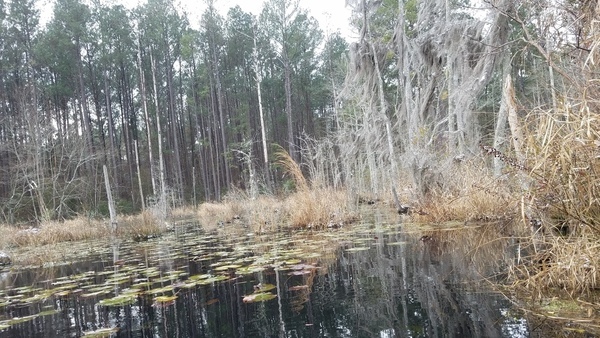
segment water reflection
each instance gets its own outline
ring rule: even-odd
[[[170,235],[152,242],[138,244],[114,242],[101,257],[52,270],[56,277],[90,272],[86,282],[79,282],[62,295],[55,293],[43,301],[4,306],[0,309],[3,319],[27,316],[50,309],[58,312],[11,325],[0,332],[0,337],[78,337],[87,332],[105,328],[119,328],[114,336],[125,337],[523,337],[529,336],[527,322],[510,314],[510,305],[503,297],[486,291],[486,279],[501,273],[507,262],[514,259],[509,238],[498,240],[500,226],[428,232],[424,234],[417,228],[397,225],[385,226],[378,223],[322,234],[297,234],[278,237],[239,236],[235,239],[207,235],[194,230]],[[172,286],[165,294],[178,297],[174,302],[162,304],[147,295],[148,291],[137,293],[131,304],[120,306],[105,306],[98,304],[101,299],[121,295],[144,281],[154,288]],[[15,274],[5,298],[15,294],[14,287],[25,285],[40,287],[45,283],[56,286],[56,281],[43,281],[35,277],[41,270]],[[276,298],[265,302],[246,303],[243,298],[268,283],[273,285]],[[225,275],[231,279],[204,285],[185,284],[198,274]],[[236,268],[218,270],[226,264],[237,265],[252,263],[262,268],[248,274],[236,274]],[[109,284],[110,291],[89,297],[95,287]],[[298,256],[291,259],[288,252],[293,252]]]

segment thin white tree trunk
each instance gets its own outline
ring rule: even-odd
[[[103,165],[103,169],[105,184],[106,191],[108,202],[109,212],[110,216],[111,230],[113,233],[113,235],[116,231],[117,227],[117,220],[116,211],[110,185],[108,171],[106,165]]]
[[[264,112],[262,102],[261,88],[262,76],[259,64],[258,57],[258,52],[256,38],[255,34],[253,38],[254,45],[253,56],[254,60],[253,60],[256,77],[257,96],[258,100],[259,110],[261,129],[261,136],[264,160],[265,169],[268,173],[269,169],[268,156],[268,152],[265,123],[264,120]]]
[[[138,145],[137,140],[134,140],[135,153],[136,165],[137,174],[139,191],[142,206],[142,210],[145,210],[145,199],[143,191],[142,178],[141,180],[140,166],[138,149]]]
[[[296,154],[295,140],[294,136],[293,121],[292,111],[291,74],[291,66],[290,62],[288,58],[287,52],[284,48],[283,54],[284,64],[284,82],[286,102],[285,108],[287,117],[288,136],[289,148],[289,153],[294,161],[298,162],[298,158]]]
[[[158,139],[159,162],[160,184],[160,199],[159,203],[162,219],[166,218],[167,212],[166,188],[165,175],[164,160],[162,142],[162,136],[160,118],[158,100],[158,93],[157,88],[155,64],[152,53],[150,55],[151,61],[152,77],[153,81],[154,101],[156,112],[157,137]]]

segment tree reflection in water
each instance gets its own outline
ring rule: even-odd
[[[7,337],[76,337],[87,331],[105,327],[119,327],[117,336],[126,337],[503,337],[528,337],[527,321],[507,315],[510,306],[503,297],[486,291],[486,279],[499,273],[514,257],[509,238],[498,240],[498,226],[486,226],[471,230],[461,226],[458,230],[433,231],[425,234],[400,226],[384,231],[384,226],[372,225],[353,233],[334,251],[326,241],[320,244],[334,254],[306,260],[298,270],[277,266],[250,275],[208,285],[177,289],[175,303],[164,306],[154,303],[147,297],[140,297],[131,305],[116,307],[99,306],[96,299],[58,300],[60,314],[14,326],[0,334]],[[211,262],[198,263],[182,255],[160,261],[161,269],[177,269],[182,266],[190,275],[205,273]],[[244,296],[252,293],[259,283],[274,284],[278,298],[264,302],[244,303]],[[176,247],[162,246],[162,251],[177,251]],[[115,252],[113,261],[126,256]],[[153,261],[148,256],[140,261]]]

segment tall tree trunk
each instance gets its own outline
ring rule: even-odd
[[[166,217],[167,213],[167,209],[166,190],[165,173],[162,140],[162,132],[159,109],[158,98],[158,94],[156,78],[156,65],[153,58],[153,54],[151,51],[150,55],[152,75],[154,96],[154,103],[156,110],[156,123],[157,127],[158,149],[159,155],[160,195],[160,199],[159,204],[161,208],[161,216]]]
[[[173,72],[171,64],[169,48],[167,48],[166,63],[167,84],[169,108],[170,131],[172,142],[172,149],[175,156],[175,162],[173,166],[175,174],[175,179],[177,187],[176,191],[179,193],[179,199],[181,200],[183,196],[182,193],[183,187],[180,152],[179,145],[177,113],[176,112],[175,98],[173,86]]]
[[[287,119],[287,131],[288,151],[291,157],[294,161],[298,162],[298,157],[296,153],[296,148],[295,144],[293,124],[292,109],[292,99],[291,76],[291,65],[287,53],[284,46],[283,56],[284,72],[284,76],[285,96],[286,100],[285,107]]]
[[[195,134],[192,135],[193,132],[192,127],[192,117],[190,114],[190,139],[192,151],[192,154],[195,154],[196,144],[196,139],[199,137],[201,141],[203,139],[205,131],[202,122],[202,105],[198,93],[199,90],[197,82],[197,69],[195,61],[194,49],[193,48],[191,57],[192,63],[192,84],[194,104],[195,107],[198,111],[194,114]],[[206,158],[203,145],[199,145],[197,152],[199,159],[200,168],[204,191],[204,198],[208,200],[211,198],[209,182],[207,170]],[[193,155],[192,163],[195,163],[195,156]]]
[[[115,141],[114,122],[112,114],[112,104],[110,98],[110,94],[108,82],[109,74],[107,70],[104,75],[104,91],[106,110],[108,126],[109,136],[109,155],[108,157],[113,177],[117,180],[117,164],[115,158]],[[117,182],[114,183],[118,186],[120,185]]]
[[[134,140],[134,145],[137,174],[139,192],[142,209],[143,210],[145,210],[145,199],[143,191],[143,186],[140,169],[140,163],[139,158],[138,145],[137,140]]]
[[[189,184],[190,180],[190,167],[194,167],[193,162],[190,166],[188,154],[186,150],[186,132],[185,128],[186,112],[188,111],[184,102],[184,83],[183,78],[184,68],[181,55],[178,58],[178,80],[177,102],[179,106],[178,109],[178,122],[176,126],[177,134],[180,140],[179,144],[181,144],[182,148],[180,152],[183,151],[181,167],[182,169],[181,177],[182,181],[181,184],[183,185],[181,190],[182,196],[182,201],[185,202],[186,192],[186,188]],[[193,153],[193,146],[192,148],[191,147]]]
[[[112,195],[108,172],[106,165],[103,165],[103,169],[105,185],[110,216],[111,229],[113,234],[116,232],[117,228],[117,224],[116,211],[114,201]]]
[[[136,139],[135,133],[135,129],[137,126],[133,119],[134,115],[131,113],[133,109],[132,103],[132,98],[131,87],[125,72],[124,64],[121,61],[120,66],[120,77],[119,86],[121,112],[121,118],[122,132],[124,140],[126,157],[125,158],[126,163],[129,173],[129,190],[132,201],[135,201],[136,194],[135,179],[136,165],[133,159],[135,159],[134,139]],[[119,156],[118,159],[119,165],[122,165],[123,157]]]
[[[149,116],[147,104],[146,91],[145,78],[141,58],[141,52],[140,43],[138,40],[138,48],[137,59],[138,69],[140,81],[139,85],[140,89],[142,105],[144,113],[144,119],[146,126],[147,141],[148,147],[148,151],[150,166],[150,172],[152,187],[152,193],[157,194],[156,176],[154,170],[154,164],[152,148],[152,125]]]
[[[226,188],[229,188],[231,184],[231,175],[229,165],[227,158],[227,150],[228,150],[226,134],[226,128],[224,116],[225,115],[221,81],[219,64],[216,52],[216,49],[214,37],[214,32],[211,35],[212,42],[212,46],[211,51],[213,75],[215,80],[217,101],[217,109],[219,114],[220,134],[222,146],[222,152],[221,154],[224,165],[225,173],[225,180]]]
[[[261,134],[262,147],[263,153],[263,157],[264,169],[267,176],[267,181],[270,186],[270,172],[269,167],[268,152],[266,131],[264,117],[264,113],[262,101],[261,87],[262,77],[261,71],[258,58],[258,52],[256,34],[254,34],[253,39],[254,46],[253,53],[253,61],[255,76],[259,113],[260,118]]]
[[[79,41],[76,42],[77,54],[77,70],[78,82],[80,105],[83,119],[82,123],[84,127],[85,138],[89,153],[92,154],[94,151],[94,147],[93,132],[91,124],[91,120],[87,103],[87,99],[85,93],[85,89],[83,69],[83,61],[81,55],[81,47]]]

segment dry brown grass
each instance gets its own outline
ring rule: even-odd
[[[110,234],[110,230],[106,222],[81,218],[82,219],[69,220],[62,222],[49,222],[45,223],[38,228],[28,228],[24,229],[11,226],[3,225],[2,230],[3,235],[0,240],[1,242],[0,246],[5,248],[8,247],[34,246],[63,242],[83,240],[93,238],[104,237]]]
[[[254,200],[240,201],[236,203],[241,203],[243,207],[245,218],[249,227],[254,231],[261,232],[269,232],[274,231],[286,225],[286,215],[283,201],[272,196],[262,196]]]
[[[225,223],[231,223],[235,219],[241,217],[239,212],[241,209],[239,204],[230,202],[216,203],[207,202],[200,205],[197,214],[201,221],[202,226],[207,229],[213,229]]]
[[[289,225],[295,228],[301,228],[322,229],[326,227],[336,227],[343,226],[344,223],[350,222],[356,219],[356,213],[350,210],[348,201],[348,193],[344,190],[329,188],[324,182],[309,182],[304,176],[300,167],[283,148],[276,153],[276,164],[282,168],[287,175],[293,179],[295,185],[296,191],[285,198],[283,208],[285,212],[285,219]]]
[[[108,237],[112,235],[108,220],[99,220],[80,217],[72,220],[68,220],[60,222],[56,221],[52,221],[44,223],[37,227],[22,228],[8,225],[0,225],[0,229],[3,235],[0,239],[0,249],[29,246],[53,245],[57,243],[78,241]],[[150,212],[146,211],[134,216],[120,216],[117,228],[117,235],[123,237],[140,237],[157,234],[165,230],[165,226],[156,220]]]
[[[152,235],[156,235],[166,230],[165,224],[156,218],[151,211],[145,210],[140,214],[131,216],[121,217],[118,228],[118,234],[123,236],[141,238]]]
[[[600,257],[600,242],[598,237],[590,233],[585,233],[578,236],[564,237],[546,236],[542,243],[538,243],[537,246],[543,248],[523,258],[523,263],[511,268],[511,276],[515,281],[514,286],[521,289],[525,289],[538,298],[551,294],[558,290],[566,290],[569,296],[573,297],[579,294],[585,294],[598,288],[600,280],[600,270],[598,266],[598,257]]]
[[[196,216],[200,221],[202,227],[208,230],[213,230],[220,227],[229,227],[234,226],[238,228],[248,228],[253,231],[261,232],[274,230],[280,226],[284,225],[285,216],[282,212],[283,208],[283,201],[272,196],[266,195],[261,196],[255,199],[251,199],[248,195],[241,191],[233,191],[228,194],[221,203],[215,203],[209,202],[201,204],[197,209]]]
[[[519,211],[519,196],[514,193],[510,183],[505,177],[495,178],[490,170],[482,165],[467,162],[465,163],[453,163],[451,168],[442,176],[443,184],[430,192],[425,201],[421,201],[414,216],[416,221],[423,222],[441,223],[455,221],[492,221],[511,218]]]
[[[222,203],[205,203],[200,206],[197,214],[203,227],[207,229],[214,229],[220,226],[232,226],[248,228],[258,232],[268,232],[287,227],[321,229],[328,226],[333,226],[337,227],[356,219],[356,213],[349,210],[345,191],[339,191],[324,189],[304,190],[293,193],[282,199],[271,196],[262,196],[254,200],[238,196],[230,196]]]
[[[297,191],[306,191],[309,189],[309,185],[298,163],[296,163],[286,150],[281,147],[279,147],[278,151],[275,152],[275,159],[276,157],[275,165],[279,167],[294,181],[295,187]]]
[[[337,227],[357,219],[356,212],[350,210],[346,191],[327,188],[320,184],[310,184],[303,174],[300,167],[283,148],[276,152],[276,164],[294,183],[295,191],[281,198],[265,195],[255,199],[250,198],[245,192],[234,190],[227,195],[222,203],[205,203],[200,206],[197,214],[201,221],[202,226],[208,229],[213,229],[221,226],[226,227],[231,226],[247,228],[257,232],[269,232],[289,227],[300,228],[321,229],[327,227]]]
[[[600,216],[600,163],[598,150],[600,145],[600,121],[595,114],[590,113],[586,103],[582,103],[579,110],[573,110],[566,106],[560,107],[558,112],[534,112],[530,115],[527,125],[531,126],[527,145],[530,161],[532,184],[532,195],[533,207],[544,208],[550,207],[546,210],[541,211],[564,220],[573,220],[590,228],[596,233],[600,233],[600,227],[597,223]]]
[[[289,223],[293,227],[321,229],[327,227],[338,227],[343,225],[356,219],[356,213],[349,209],[347,193],[342,190],[336,190],[325,188],[297,192],[289,196],[285,201],[286,212],[289,216]]]
[[[213,229],[220,226],[227,227],[231,226],[247,228],[257,232],[269,232],[289,227],[300,228],[321,229],[327,227],[338,227],[357,218],[356,213],[350,210],[346,191],[322,187],[325,185],[318,184],[319,188],[312,187],[304,176],[299,166],[283,148],[276,153],[276,164],[294,183],[295,191],[281,198],[265,195],[253,199],[242,191],[233,191],[228,194],[222,203],[205,203],[200,206],[197,214],[201,221],[202,226],[208,229]]]
[[[598,108],[598,104],[589,102],[583,97],[578,99],[565,99],[572,104],[558,106],[556,111],[534,111],[530,113],[525,124],[528,128],[526,144],[530,182],[527,198],[532,214],[542,220],[542,229],[545,233],[543,248],[523,263],[515,268],[513,275],[518,281],[514,284],[540,296],[551,294],[558,289],[567,291],[572,295],[590,292],[598,287],[598,277],[600,250],[599,240],[600,236],[600,151],[600,121],[592,110]],[[551,235],[553,226],[569,225],[569,237]],[[539,235],[532,238],[539,241]]]

